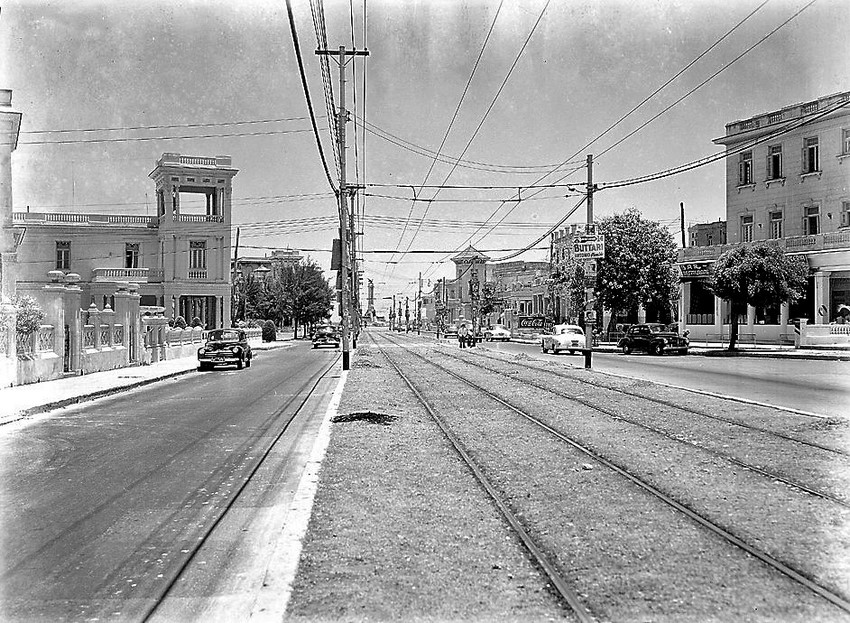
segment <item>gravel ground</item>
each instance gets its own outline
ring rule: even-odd
[[[339,412],[346,416],[332,426],[332,440],[321,469],[319,487],[286,617],[287,621],[533,621],[572,620],[570,616],[547,589],[543,574],[533,566],[515,537],[406,386],[376,350],[361,347],[356,351]],[[365,412],[398,418],[382,425],[387,418],[351,415]]]
[[[370,412],[401,416],[384,427],[361,418],[335,425],[287,618],[308,620],[545,620],[568,616],[546,589],[546,581],[532,565],[429,418],[377,350],[360,345],[346,388],[341,413]],[[598,462],[559,441],[400,347],[387,349],[425,393],[600,620],[625,621],[847,621],[845,613],[656,500]],[[589,372],[480,349],[464,353],[431,343],[414,349],[530,411],[749,542],[846,595],[850,547],[846,509],[771,480],[681,440],[697,441],[725,453],[846,493],[846,469],[822,451],[787,449],[797,444],[689,413],[615,392],[619,388],[707,412],[824,443],[836,440],[798,417],[639,382],[591,374],[595,387],[580,382]],[[522,377],[548,379],[562,392],[575,392],[618,418],[521,382]],[[500,371],[499,375],[453,359],[458,356]],[[826,422],[832,433],[844,423]]]

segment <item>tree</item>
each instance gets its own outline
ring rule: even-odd
[[[34,298],[26,295],[17,295],[13,302],[16,309],[16,334],[23,337],[28,337],[38,331],[45,318],[45,314]]]
[[[491,282],[484,282],[481,289],[480,304],[478,311],[481,318],[488,316],[495,311],[501,302],[498,296],[495,283]]]
[[[334,292],[326,280],[320,267],[314,262],[308,259],[294,266],[288,266],[283,269],[279,280],[273,287],[273,291],[278,304],[280,313],[293,318],[295,334],[297,336],[299,322],[306,326],[328,317],[331,311]]]
[[[807,261],[802,256],[786,256],[778,246],[762,242],[734,248],[722,254],[714,265],[714,271],[709,286],[716,295],[730,303],[731,320],[729,350],[736,350],[738,335],[738,316],[746,314],[747,304],[756,307],[766,307],[796,300],[805,295],[809,270]]]
[[[605,235],[605,256],[599,263],[596,285],[597,300],[615,316],[620,312],[634,312],[640,306],[658,311],[658,321],[666,322],[671,319],[672,301],[678,297],[678,276],[675,269],[677,248],[672,234],[659,223],[645,219],[636,208],[628,208],[625,212],[599,220],[599,231]]]

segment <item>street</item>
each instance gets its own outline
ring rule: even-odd
[[[838,417],[847,417],[850,403],[850,366],[847,362],[798,359],[739,357],[709,357],[696,355],[659,357],[642,354],[623,355],[619,353],[593,352],[592,367],[597,371],[643,379],[706,392],[711,392],[785,408]],[[570,364],[582,368],[585,360],[579,355],[558,354],[542,354],[539,345],[492,342],[487,347]]]
[[[335,374],[323,374],[337,359],[337,352],[311,352],[304,344],[260,353],[250,369],[194,373],[123,394],[9,425],[0,430],[0,461],[3,466],[3,504],[0,513],[3,529],[1,620],[138,620],[145,617],[168,590],[179,599],[163,602],[171,620],[183,620],[223,601],[235,618],[243,618],[252,600],[240,604],[239,591],[250,595],[262,582],[264,563],[272,551],[262,551],[272,526],[267,512],[293,493],[332,389],[336,386]],[[247,489],[240,489],[282,429],[286,431]],[[296,417],[292,418],[315,385],[317,391]],[[170,584],[180,574],[181,581],[172,592]],[[193,599],[180,599],[182,591]]]

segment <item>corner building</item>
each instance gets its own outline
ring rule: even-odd
[[[47,272],[56,270],[80,276],[78,285],[83,291],[83,305],[112,306],[111,298],[121,283],[137,283],[142,306],[163,307],[166,316],[182,316],[189,322],[197,316],[207,328],[230,326],[231,297],[231,183],[238,171],[232,167],[230,156],[203,157],[164,153],[150,174],[156,189],[156,216],[118,214],[13,212],[13,225],[22,242],[18,250],[19,265],[18,292],[38,291],[50,281]]]
[[[685,248],[680,251],[679,260],[683,285],[680,300],[680,323],[682,329],[689,329],[693,338],[710,340],[728,335],[731,317],[728,304],[715,297],[705,286],[713,265],[721,253],[738,245],[767,241],[782,248],[786,254],[804,255],[810,267],[809,285],[804,299],[770,309],[748,309],[746,318],[740,318],[742,336],[757,342],[787,342],[793,340],[795,318],[806,318],[810,324],[826,324],[833,320],[838,304],[850,304],[850,91],[760,114],[726,124],[726,134],[713,142],[726,146],[726,235],[729,243]]]

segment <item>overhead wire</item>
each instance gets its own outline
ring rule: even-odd
[[[453,126],[458,116],[473,79],[486,49],[494,29],[503,5],[503,0],[500,1],[488,31],[468,78],[449,123],[445,131],[437,151],[431,161],[429,168],[421,185],[418,186],[420,194],[427,183],[440,156]],[[408,220],[411,218],[416,204],[416,193],[414,193],[414,199],[411,203]],[[399,237],[396,248],[399,248],[407,230],[406,226]],[[416,232],[413,237],[415,238]]]
[[[303,90],[307,105],[315,139],[323,167],[328,183],[334,192],[334,194],[338,194],[338,190],[331,176],[321,141],[304,68],[303,60],[294,17],[291,4],[291,0],[286,0],[286,4],[292,38]]]
[[[648,121],[622,139],[599,154],[599,156],[606,153],[643,128],[676,105],[741,58],[795,18],[818,0],[812,0],[799,10],[738,56],[685,95],[653,117]],[[705,51],[699,55],[684,68],[655,91],[631,111],[606,130],[565,160],[565,162],[573,159],[585,149],[593,144],[612,129],[618,125],[650,99],[683,73],[749,19],[765,5],[768,0],[765,0],[742,20],[741,20]],[[577,167],[565,175],[560,177],[557,182],[563,181],[583,167]],[[502,217],[502,221],[513,212],[520,203],[516,204]],[[457,248],[472,241],[478,232],[476,232]],[[539,182],[553,174],[554,170],[536,180]],[[493,217],[503,207],[499,206],[493,212]],[[485,238],[492,230],[492,228],[480,238]]]
[[[541,21],[551,1],[552,0],[546,0],[534,24],[520,49],[495,95],[466,144],[459,157],[463,158],[480,131],[499,98],[506,85]],[[449,179],[458,166],[454,164],[443,180],[443,184],[447,183]],[[416,232],[408,244],[406,248],[409,249],[415,239],[418,232]],[[433,200],[439,194],[440,190],[439,188],[432,197]],[[430,209],[430,204],[426,206],[424,217]]]

